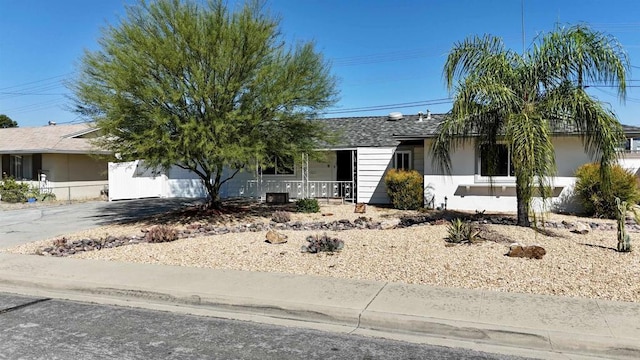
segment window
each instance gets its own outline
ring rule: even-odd
[[[276,157],[272,158],[273,164],[271,167],[261,168],[261,173],[264,175],[294,175],[294,160],[292,156],[282,158]]]
[[[32,155],[10,155],[9,160],[9,176],[17,180],[31,180],[32,176]]]
[[[485,144],[480,146],[479,152],[480,157],[479,162],[480,167],[479,171],[481,176],[496,176],[509,177],[515,175],[514,170],[511,164],[510,154],[507,145],[501,144],[489,145]]]
[[[411,170],[411,151],[396,151],[396,152],[394,156],[394,168],[398,170]]]

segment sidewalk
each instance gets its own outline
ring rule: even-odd
[[[606,358],[640,359],[640,304],[632,303],[459,289],[449,289],[426,286],[293,275],[108,262],[0,253],[0,291],[75,300],[97,299],[101,302],[140,306],[153,305],[180,308],[187,312],[217,314],[225,317],[247,319],[293,320],[300,324],[339,326],[346,332],[395,338],[411,338],[415,341],[473,348],[477,350],[546,358],[569,359]]]

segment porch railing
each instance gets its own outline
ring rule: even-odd
[[[249,180],[247,184],[245,196],[257,198],[262,200],[266,199],[266,193],[288,193],[290,198],[294,199],[307,198],[340,198],[346,201],[355,202],[355,187],[353,181],[307,181],[306,184],[300,180]]]

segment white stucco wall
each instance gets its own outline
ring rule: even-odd
[[[143,162],[139,161],[124,163],[109,163],[109,174],[110,200],[129,199],[147,197],[175,197],[202,198],[208,195],[198,175],[193,172],[174,166],[165,172],[160,171],[155,173],[150,170],[135,170],[144,168]],[[257,178],[255,170],[244,169],[235,174],[233,178],[222,185],[220,192],[221,199],[228,198],[256,196],[256,185],[249,182]],[[336,165],[336,157],[332,151],[318,161],[309,160],[309,178],[313,181],[327,181],[335,179]],[[299,191],[293,187],[293,182],[299,182],[301,175],[300,162],[295,165],[294,175],[262,175],[263,184],[284,182],[283,188],[273,189],[279,192],[289,190],[291,198],[296,198]],[[226,168],[222,177],[224,179],[233,174],[233,170]],[[286,190],[284,186],[290,186]]]
[[[433,164],[431,155],[429,151],[431,140],[426,140],[424,163],[425,170],[424,181],[428,191],[435,196],[435,206],[442,206],[447,197],[447,208],[472,211],[507,211],[512,212],[516,210],[515,184],[515,178],[494,178],[492,186],[486,179],[476,175],[478,167],[475,142],[467,142],[459,147],[451,156],[452,167],[450,176],[442,174]],[[550,202],[543,204],[539,200],[535,200],[533,204],[536,211],[556,209],[566,211],[577,211],[577,204],[572,197],[572,188],[575,181],[573,175],[579,166],[590,161],[579,137],[559,137],[554,139],[554,145],[556,152],[557,176],[552,179],[552,186],[556,187],[555,196]]]

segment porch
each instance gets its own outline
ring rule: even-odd
[[[287,194],[288,199],[316,198],[321,199],[341,199],[341,201],[356,202],[356,150],[351,149],[347,150],[329,151],[324,152],[324,157],[319,160],[310,160],[308,154],[303,154],[297,159],[292,161],[292,165],[281,171],[263,171],[258,167],[254,177],[246,179],[241,196],[266,201],[267,195],[272,193]]]
[[[246,192],[244,196],[266,201],[266,197],[268,193],[287,193],[290,200],[291,199],[314,198],[319,199],[341,199],[348,202],[356,203],[355,188],[355,181],[314,181],[292,180],[248,180],[246,186]]]

